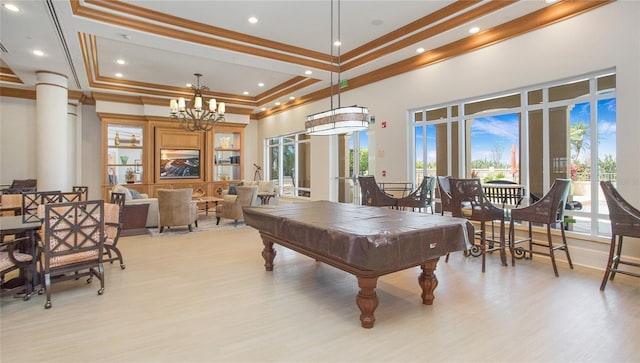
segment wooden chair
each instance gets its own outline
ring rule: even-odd
[[[480,223],[480,230],[476,232],[480,240],[480,246],[474,244],[470,252],[472,256],[482,256],[482,272],[485,272],[486,258],[486,253],[499,250],[501,259],[503,265],[507,267],[506,256],[505,227],[505,220],[504,211],[500,208],[495,207],[488,199],[484,193],[479,179],[457,179],[449,178],[451,193],[451,208],[453,216],[463,218]],[[499,237],[496,241],[495,236],[487,237],[486,228],[486,222],[499,221]]]
[[[37,179],[26,179],[24,180],[13,180],[11,186],[3,191],[3,193],[8,194],[19,194],[23,192],[35,192],[37,189]]]
[[[26,192],[22,193],[22,208],[23,222],[28,222],[37,221],[41,219],[38,215],[38,206],[42,204],[46,204],[54,199],[57,202],[59,198],[58,195],[61,191],[45,191],[43,192]]]
[[[397,201],[397,208],[411,208],[414,212],[416,208],[420,211],[423,208],[430,208],[433,215],[434,211],[433,209],[435,184],[435,178],[427,176],[425,176],[418,188],[405,197],[399,198]]]
[[[117,247],[122,227],[122,210],[124,207],[124,199],[121,204],[105,203],[104,206],[104,213],[105,231],[104,252],[107,256],[105,260],[103,257],[103,262],[108,262],[112,263],[117,260],[120,264],[121,269],[125,269],[126,267],[123,261],[122,253]]]
[[[18,216],[22,214],[22,194],[0,194],[0,201],[1,205],[0,210],[0,216]],[[0,243],[4,242],[6,236],[13,235],[10,233],[0,232]],[[21,236],[13,234],[15,239]]]
[[[29,237],[21,237],[3,243],[0,252],[0,286],[1,296],[5,296],[14,294],[18,292],[25,291],[24,300],[28,300],[32,292],[32,279],[31,275],[33,258],[31,254],[19,252],[22,245],[29,243]],[[7,274],[16,270],[20,270],[20,276],[15,281],[19,281],[21,278],[24,283],[13,286],[9,286],[13,280],[5,281]]]
[[[70,202],[81,201],[81,192],[71,192],[49,191],[44,191],[42,192],[26,192],[22,193],[22,209],[23,221],[28,222],[37,221],[41,218],[38,215],[38,206],[41,205],[55,203]]]
[[[0,212],[0,216],[16,216],[22,214],[22,194],[0,194],[0,205],[1,203]]]
[[[444,212],[449,212],[450,214],[452,210],[451,207],[451,190],[449,180],[450,176],[437,176],[438,191],[439,191],[441,207],[440,206],[441,211],[441,215],[444,215]]]
[[[362,205],[382,207],[389,207],[396,208],[397,206],[398,199],[382,191],[376,181],[374,176],[358,176],[358,181],[360,186],[362,201]]]
[[[571,270],[573,267],[566,241],[564,223],[564,213],[566,201],[570,190],[570,179],[556,179],[550,190],[538,201],[526,207],[511,209],[511,217],[509,233],[510,247],[512,258],[512,265],[515,265],[515,258],[527,258],[527,253],[529,258],[533,258],[533,254],[538,254],[548,256],[551,258],[552,265],[555,276],[559,277],[554,252],[557,250],[564,250]],[[543,243],[538,241],[534,241],[532,233],[532,223],[546,225],[547,243]],[[519,240],[515,240],[514,221],[528,222],[528,237]],[[560,223],[560,227],[562,242],[554,245],[552,239],[551,230],[551,226]],[[535,249],[534,246],[544,247],[546,250]],[[527,247],[517,246],[523,243],[527,243]]]
[[[88,186],[73,186],[72,189],[73,192],[80,192],[81,194],[81,200],[85,201],[88,200]]]
[[[120,213],[119,219],[122,223],[122,217],[124,216],[124,212],[125,208],[124,209],[126,198],[126,194],[124,193],[115,192],[111,192],[110,197],[110,203],[115,204],[119,206],[119,215]]]
[[[104,273],[103,264],[104,242],[104,202],[100,200],[49,204],[42,205],[44,210],[41,231],[42,239],[40,245],[42,256],[40,260],[41,281],[46,295],[45,309],[51,308],[51,283],[88,276],[87,283],[91,282],[94,276],[101,280],[98,295],[102,295],[104,291]],[[57,276],[53,281],[52,276]]]
[[[623,236],[640,238],[640,211],[628,203],[617,191],[610,181],[601,181],[600,184],[605,196],[609,212],[609,216],[612,232],[609,256],[604,276],[600,288],[604,292],[608,279],[613,280],[616,273],[619,273],[640,278],[640,274],[628,270],[623,270],[619,268],[619,264],[636,267],[640,267],[640,264],[627,259],[623,260],[622,255]]]

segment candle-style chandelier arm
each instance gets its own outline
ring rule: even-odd
[[[217,103],[213,97],[207,102],[201,94],[210,89],[206,86],[200,86],[199,79],[202,75],[196,72],[197,81],[196,85],[192,85],[191,88],[194,94],[191,99],[187,101],[183,98],[175,99],[170,100],[170,117],[178,120],[181,128],[190,131],[208,131],[214,128],[217,123],[224,120],[225,106],[223,102]],[[208,102],[208,108],[203,106]]]

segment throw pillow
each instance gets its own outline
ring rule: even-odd
[[[132,200],[133,198],[131,192],[131,190],[126,188],[121,185],[116,185],[112,188],[112,192],[123,193],[125,194],[125,200]]]
[[[233,184],[229,184],[229,190],[228,194],[231,195],[237,195],[237,192],[236,187],[239,186],[243,186],[243,182],[239,182],[241,183]]]
[[[131,189],[129,189],[130,193],[131,193],[132,199],[144,199],[144,197],[138,191]]]

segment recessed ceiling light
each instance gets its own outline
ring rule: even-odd
[[[125,60],[121,59],[118,59],[117,62],[118,64],[123,65],[125,64]]]
[[[282,103],[279,102],[276,102],[275,105],[278,106]]]
[[[559,0],[546,0],[547,5],[548,4],[552,4],[558,1]]]
[[[289,98],[290,100],[294,100],[296,98],[294,96],[290,96]]]
[[[187,83],[186,86],[187,88],[191,88],[192,86],[192,84],[191,83]]]
[[[16,5],[12,4],[4,4],[4,7],[8,10],[12,11],[13,12],[19,12],[20,10]]]
[[[33,53],[34,55],[39,56],[44,56],[44,52],[40,50],[34,50]]]
[[[116,73],[115,76],[119,78],[122,78],[123,76],[123,74],[121,73]]]
[[[258,21],[259,20],[255,17],[253,16],[248,19],[249,23],[254,24],[256,24]]]
[[[424,48],[420,47],[421,48],[417,48],[416,50],[417,54],[418,52],[419,54],[424,52],[425,50]]]
[[[479,32],[480,28],[479,30],[479,27],[473,27],[469,29],[469,33],[474,34],[478,32]]]
[[[243,95],[247,95],[250,93],[248,91],[244,91],[243,94]]]
[[[334,46],[338,47],[342,45],[341,41],[340,40],[336,40],[334,43]]]
[[[266,108],[264,107],[260,110],[265,111],[266,111]]]
[[[312,71],[310,70],[306,70],[305,73],[307,75],[311,75],[312,73]]]
[[[264,87],[264,83],[261,82],[259,83],[258,84],[259,87]]]

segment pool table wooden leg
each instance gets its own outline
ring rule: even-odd
[[[273,242],[267,241],[267,240],[263,238],[263,242],[264,248],[262,252],[262,255],[265,261],[265,264],[264,264],[266,271],[273,271],[273,262],[276,255],[276,251],[273,247]]]
[[[360,317],[362,328],[373,328],[375,320],[374,312],[378,305],[378,298],[375,290],[377,283],[377,277],[358,277],[358,283],[360,290],[356,298],[356,302],[361,311]]]
[[[430,260],[422,264],[421,263],[422,272],[418,279],[420,285],[422,289],[422,293],[421,295],[424,305],[433,305],[434,295],[433,293],[439,283],[434,272],[439,258],[435,258],[437,259]]]

